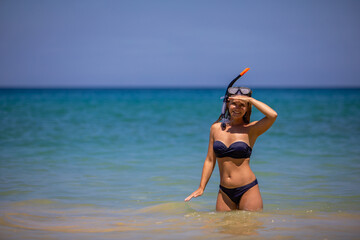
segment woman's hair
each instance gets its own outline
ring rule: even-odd
[[[247,124],[250,123],[250,119],[252,110],[252,105],[249,103],[248,102],[247,111],[243,117],[244,124],[245,123]],[[228,113],[229,110],[228,107],[229,100],[226,100],[227,104],[226,103],[226,108],[225,113]],[[218,119],[214,122],[216,123],[221,121],[221,114]],[[252,93],[251,91],[250,93],[245,96],[247,96],[251,97]],[[236,96],[234,95],[231,95],[228,97],[232,96]],[[230,117],[231,119],[231,114]]]

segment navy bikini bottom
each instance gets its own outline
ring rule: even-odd
[[[242,196],[251,188],[258,184],[258,182],[256,178],[254,181],[248,184],[237,188],[233,188],[229,189],[222,186],[221,185],[219,186],[222,191],[235,203],[238,205]]]

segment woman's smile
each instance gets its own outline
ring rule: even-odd
[[[242,111],[238,110],[233,110],[232,113],[238,115],[238,114],[242,114]]]
[[[234,104],[230,106],[230,111],[231,115],[241,115],[245,113],[246,111],[246,107],[243,105],[239,105],[237,106]]]

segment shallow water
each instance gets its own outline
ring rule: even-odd
[[[186,238],[203,239],[211,238],[232,239],[241,236],[246,239],[358,239],[360,220],[360,164],[358,143],[360,139],[360,90],[316,89],[254,89],[254,97],[270,105],[278,112],[279,116],[273,127],[256,142],[251,159],[251,166],[257,177],[264,202],[264,211],[260,213],[242,212],[218,213],[214,211],[219,179],[217,166],[203,196],[185,204],[182,200],[198,186],[203,162],[207,151],[207,144],[210,125],[216,120],[220,112],[223,89],[208,89],[90,90],[0,90],[0,229],[1,239],[114,239],[122,238],[131,239],[182,239]],[[252,120],[260,119],[261,114],[253,109]]]
[[[255,212],[235,211],[226,213],[210,211],[197,203],[171,202],[155,205],[136,210],[100,208],[89,205],[67,205],[62,203],[46,200],[34,200],[14,203],[6,206],[6,210],[1,212],[0,227],[3,239],[66,239],[70,238],[83,239],[116,239],[120,238],[131,239],[182,239],[186,238],[199,239],[236,239],[240,236],[245,239],[357,239],[360,233],[359,227],[360,219],[360,214],[347,212],[336,212],[296,211],[292,210]]]

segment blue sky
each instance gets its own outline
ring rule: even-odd
[[[360,1],[338,0],[312,0],[306,1],[280,0],[217,0],[186,1],[163,0],[94,1],[90,0],[78,1],[0,0],[0,87],[186,87],[223,87],[247,66],[251,68],[242,81],[244,85],[255,87],[360,87]]]

